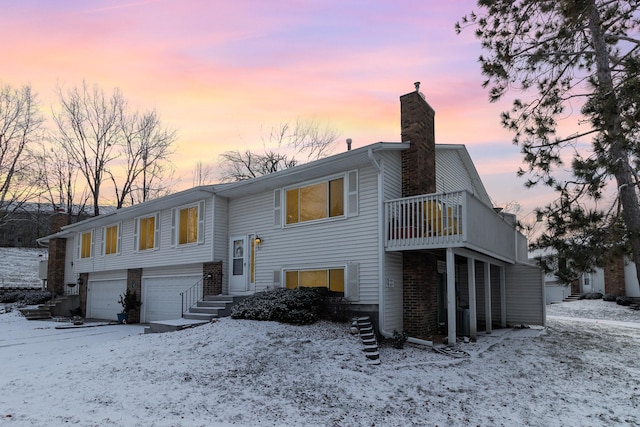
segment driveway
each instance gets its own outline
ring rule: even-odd
[[[68,323],[63,323],[50,320],[40,320],[26,321],[17,311],[0,316],[0,358],[3,362],[0,366],[0,373],[4,378],[11,377],[18,378],[28,371],[32,373],[57,363],[62,363],[71,354],[95,344],[121,339],[128,336],[142,334],[146,325],[107,325],[97,322],[90,322],[80,327],[58,329],[57,327],[72,326]]]

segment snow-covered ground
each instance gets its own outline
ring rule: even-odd
[[[74,329],[55,329],[60,323],[49,321],[27,321],[14,311],[0,316],[0,424],[11,426],[208,426],[212,425],[343,426],[406,426],[410,425],[449,426],[640,426],[640,313],[611,303],[591,300],[549,305],[547,329],[496,330],[492,335],[481,334],[477,343],[460,344],[470,357],[456,358],[411,345],[399,350],[386,346],[381,349],[381,366],[367,364],[358,338],[348,333],[348,325],[324,323],[301,327],[280,325],[276,323],[224,319],[211,324],[175,333],[141,335],[142,325],[116,325]]]
[[[46,259],[47,252],[47,248],[10,248],[0,247],[0,287],[24,287],[28,288],[39,287],[43,284],[38,277],[38,264],[40,260]]]

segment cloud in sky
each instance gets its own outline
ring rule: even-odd
[[[491,174],[512,172],[513,182],[521,160],[509,134],[500,127],[498,113],[509,105],[490,105],[481,84],[482,78],[477,60],[480,51],[471,31],[456,36],[453,23],[474,8],[475,1],[438,2],[412,1],[257,1],[213,2],[202,0],[97,0],[89,2],[74,0],[25,0],[4,5],[0,21],[0,37],[6,41],[0,47],[3,64],[0,81],[15,85],[30,83],[48,107],[54,100],[55,88],[80,85],[83,79],[108,91],[118,86],[132,105],[142,109],[157,108],[164,123],[178,130],[180,144],[174,159],[186,186],[191,184],[191,170],[198,159],[215,163],[220,153],[231,148],[261,148],[265,129],[298,118],[312,118],[339,129],[342,138],[352,138],[356,147],[379,141],[399,141],[399,96],[412,90],[414,80],[422,81],[421,89],[436,112],[436,138],[439,143],[465,143],[486,183],[490,194],[497,200],[516,200],[526,206],[526,194],[518,184],[515,195],[499,195],[508,189],[492,183]]]

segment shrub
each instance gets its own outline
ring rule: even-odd
[[[617,295],[615,294],[606,294],[601,298],[605,301],[616,301]]]
[[[335,320],[346,316],[344,307],[346,299],[329,296],[327,289],[309,288],[300,288],[294,290],[280,288],[254,294],[232,308],[231,317],[237,319],[263,320],[278,321],[284,323],[300,325],[313,323],[322,318],[327,318]]]
[[[592,300],[593,299],[599,299],[603,297],[603,294],[599,292],[589,292],[591,293],[586,293],[584,298]]]
[[[397,349],[403,349],[406,342],[408,338],[408,336],[405,331],[399,332],[401,331],[394,330],[393,333],[391,340],[393,347]]]
[[[616,303],[619,305],[626,306],[630,306],[632,302],[632,301],[629,297],[623,296],[618,296],[616,299]]]
[[[1,296],[0,297],[0,303],[15,303],[19,302],[25,305],[35,305],[44,303],[52,298],[52,293],[47,291],[34,291],[26,290],[24,291],[17,291],[9,292]]]

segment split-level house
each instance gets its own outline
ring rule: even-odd
[[[116,319],[118,296],[128,287],[139,295],[142,301],[138,320],[142,322],[179,318],[183,312],[181,294],[190,289],[197,295],[246,295],[276,287],[294,288],[303,286],[324,287],[348,299],[354,312],[373,316],[380,334],[389,335],[395,330],[404,331],[413,339],[429,341],[443,334],[453,343],[457,333],[475,337],[479,329],[490,333],[493,327],[504,327],[511,324],[545,324],[544,280],[540,269],[528,262],[526,238],[516,230],[514,217],[495,210],[464,145],[435,145],[434,111],[417,90],[401,97],[401,143],[376,143],[254,179],[240,182],[201,186],[62,227],[60,231],[39,240],[49,245],[48,287],[61,292],[66,284],[79,284],[81,307],[89,318]]]

